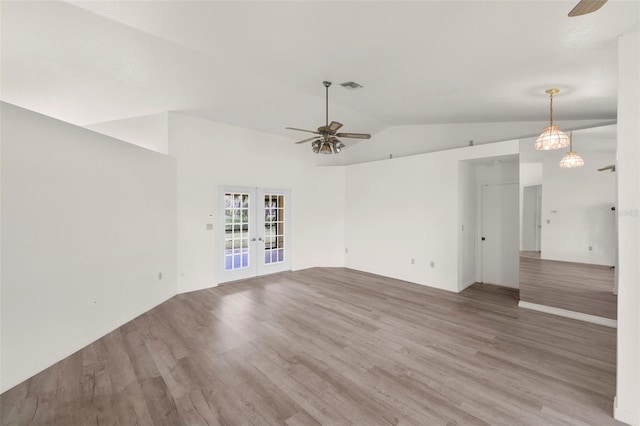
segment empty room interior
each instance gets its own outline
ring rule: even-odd
[[[0,425],[640,425],[640,2],[634,1],[242,1],[0,1],[1,149]]]

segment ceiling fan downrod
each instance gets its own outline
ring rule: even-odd
[[[332,83],[328,81],[323,81],[323,85],[325,86],[326,90],[326,103],[325,101],[326,109],[326,115],[325,126],[325,130],[328,130],[329,126],[328,119],[328,90]]]

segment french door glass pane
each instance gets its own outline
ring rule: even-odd
[[[265,194],[264,198],[265,248],[265,264],[279,263],[284,262],[285,220],[285,215],[284,204],[285,198],[283,195],[271,194]]]
[[[250,230],[249,219],[250,198],[248,193],[241,193],[227,192],[225,195],[225,270],[233,270],[249,267],[249,234]]]

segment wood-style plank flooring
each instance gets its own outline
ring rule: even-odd
[[[348,269],[317,268],[247,280],[174,297],[50,368],[1,395],[2,425],[347,425],[613,425],[612,408],[615,385],[615,329],[517,308],[518,291],[475,283],[459,295]]]
[[[520,260],[520,299],[529,302],[597,316],[610,319],[617,319],[617,296],[613,294],[615,274],[614,269],[606,266],[538,259],[521,253]]]

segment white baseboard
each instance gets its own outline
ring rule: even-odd
[[[612,319],[582,313],[549,306],[532,303],[520,300],[518,304],[519,307],[569,318],[583,321],[605,326],[613,328],[617,328],[617,321]]]
[[[176,294],[172,292],[164,295],[132,312],[128,315],[125,315],[89,335],[83,337],[73,344],[55,353],[45,357],[36,365],[31,366],[31,368],[9,374],[3,374],[0,389],[1,394],[71,355],[103,337],[113,331],[125,324],[166,301]]]
[[[614,419],[619,420],[617,421],[623,422],[629,425],[637,425],[636,420],[638,417],[638,412],[634,413],[631,411],[618,408],[617,399],[617,395],[614,399]]]
[[[458,286],[458,292],[461,292],[473,284],[477,282],[475,279],[473,279],[469,281]]]

